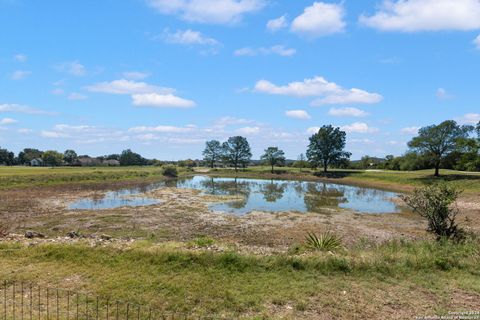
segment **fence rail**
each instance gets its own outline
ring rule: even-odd
[[[179,313],[168,313],[144,306],[132,303],[119,301],[79,292],[39,286],[31,283],[5,280],[0,285],[0,319],[3,320],[156,320],[201,319],[198,317],[194,317]]]

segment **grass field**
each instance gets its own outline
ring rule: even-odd
[[[67,184],[81,184],[100,183],[140,179],[147,179],[158,178],[162,176],[162,167],[142,167],[138,166],[134,167],[57,167],[53,168],[47,167],[0,167],[0,189],[4,189],[23,188],[39,186],[49,186]],[[180,170],[180,174],[184,174],[186,170]]]
[[[64,286],[68,282],[68,289],[86,291],[147,305],[164,310],[182,312],[198,316],[213,315],[230,319],[240,317],[255,319],[286,318],[301,318],[322,319],[321,314],[337,319],[370,318],[406,319],[421,314],[444,314],[450,311],[464,310],[477,305],[480,294],[479,268],[480,256],[477,241],[457,245],[449,243],[422,242],[413,243],[403,242],[390,242],[379,246],[366,243],[355,248],[339,250],[333,253],[317,253],[258,256],[241,255],[234,252],[214,253],[203,251],[188,251],[183,244],[168,243],[159,246],[144,242],[136,243],[133,248],[122,250],[105,247],[97,248],[81,245],[39,245],[28,248],[17,244],[0,244],[0,278],[7,277],[55,286]]]
[[[480,192],[480,173],[464,172],[449,170],[441,170],[441,177],[437,178],[433,176],[433,170],[407,171],[379,171],[357,170],[332,170],[326,178],[315,174],[312,170],[292,168],[286,167],[276,168],[276,173],[270,174],[270,167],[258,166],[241,170],[237,173],[230,169],[215,169],[210,174],[263,178],[292,179],[327,179],[334,182],[360,184],[392,189],[402,191],[410,190],[415,187],[439,181],[443,181],[449,184],[454,184],[468,193]],[[49,168],[43,167],[39,168],[29,167],[0,167],[0,189],[23,188],[27,187],[82,183],[88,184],[93,183],[126,180],[160,178],[163,170],[159,167],[69,167]],[[179,168],[181,176],[188,173],[186,169]]]

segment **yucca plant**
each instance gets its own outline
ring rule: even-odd
[[[308,232],[305,240],[306,242],[306,246],[312,249],[325,251],[330,250],[335,250],[341,246],[341,239],[336,235],[330,231],[327,230],[318,236],[312,232]]]

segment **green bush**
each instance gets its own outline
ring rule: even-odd
[[[441,183],[415,189],[412,195],[402,196],[402,199],[411,207],[414,212],[427,219],[428,223],[428,227],[427,231],[433,233],[437,236],[437,240],[446,239],[451,239],[460,240],[464,238],[464,232],[457,224],[455,220],[459,210],[454,204],[461,192],[455,187]]]
[[[176,177],[178,176],[178,172],[176,167],[171,165],[170,165],[163,167],[163,171],[162,174],[167,177]]]

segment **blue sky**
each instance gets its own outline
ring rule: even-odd
[[[267,146],[280,146],[289,158],[295,158],[306,149],[308,138],[320,125],[333,124],[347,131],[348,147],[355,159],[365,155],[403,154],[406,144],[419,127],[450,119],[471,124],[480,121],[480,4],[479,0],[327,1],[232,0],[96,0],[66,1],[0,0],[0,146],[17,152],[25,147],[64,150],[71,147],[81,154],[100,155],[119,152],[127,147],[147,157],[165,159],[200,158],[206,139],[224,140],[234,134],[248,137],[256,159]]]

